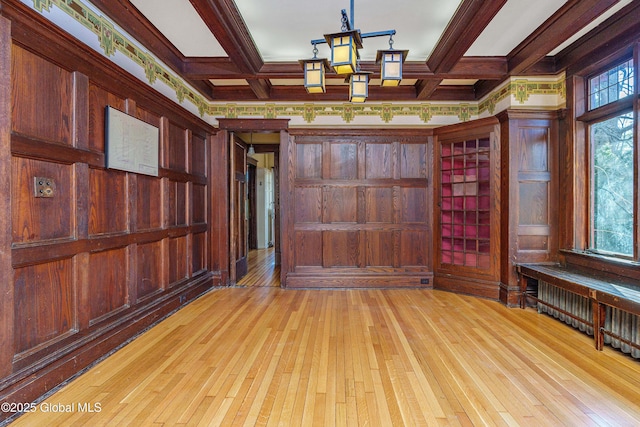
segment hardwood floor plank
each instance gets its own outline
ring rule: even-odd
[[[590,338],[535,310],[510,309],[492,301],[431,290],[290,290],[261,286],[216,289],[175,313],[46,399],[42,404],[99,403],[101,412],[72,411],[52,413],[37,411],[16,419],[14,426],[87,425],[97,426],[242,425],[400,425],[415,426],[522,425],[636,425],[640,419],[640,362],[614,350],[595,351]]]

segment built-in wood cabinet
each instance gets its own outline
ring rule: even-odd
[[[499,129],[497,120],[492,118],[436,129],[434,141],[435,165],[435,231],[434,242],[435,264],[434,287],[498,299],[499,286],[499,232],[500,228]]]
[[[490,241],[491,218],[490,137],[486,136],[459,141],[442,142],[440,146],[440,177],[441,181],[440,194],[440,263],[488,270],[491,266]]]
[[[435,160],[434,189],[435,210],[434,221],[435,287],[499,300],[505,304],[514,306],[519,303],[520,294],[515,267],[516,263],[557,261],[558,250],[558,211],[553,207],[558,205],[558,139],[559,113],[555,111],[506,110],[495,117],[439,128],[434,131],[434,156]]]

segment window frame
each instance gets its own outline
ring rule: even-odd
[[[575,106],[584,113],[575,119],[584,127],[585,158],[584,162],[585,168],[583,176],[586,195],[584,199],[586,218],[585,252],[602,257],[636,262],[640,261],[640,240],[639,199],[639,147],[640,143],[638,122],[640,105],[638,85],[639,79],[638,55],[629,54],[605,61],[597,69],[589,70],[584,75],[582,82],[582,105]],[[591,136],[591,126],[628,113],[632,113],[633,121],[633,160],[634,164],[633,223],[633,254],[630,256],[594,249],[594,174],[592,168],[594,143]],[[626,62],[631,59],[634,70],[634,86],[632,94],[623,98],[600,106],[590,110],[590,79],[597,76]],[[573,226],[579,227],[580,223]]]

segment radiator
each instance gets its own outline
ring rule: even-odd
[[[589,335],[593,335],[592,316],[592,305],[589,299],[578,295],[543,281],[539,281],[538,290],[538,312],[548,314],[560,320]],[[640,346],[640,316],[634,315],[612,307],[607,307],[605,321],[605,343],[626,353],[635,358],[640,358],[640,349],[631,346],[622,341],[627,340]],[[613,337],[609,334],[620,336],[622,340]],[[574,318],[564,313],[570,313]]]

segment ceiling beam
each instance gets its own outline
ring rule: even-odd
[[[318,94],[308,94],[303,86],[271,86],[268,100],[275,102],[348,102],[348,85],[327,86],[326,93]],[[382,88],[378,86],[370,86],[368,100],[380,102],[404,102],[417,101],[416,88],[411,85],[403,85],[393,88]],[[434,101],[472,101],[476,99],[472,86],[464,86],[440,86],[434,90],[428,99]],[[226,102],[253,101],[258,100],[254,90],[246,86],[216,86],[214,91],[215,101]]]
[[[626,49],[631,52],[640,32],[640,2],[632,2],[624,7],[597,27],[563,50],[554,57],[557,70],[562,71],[570,67],[577,70],[583,70],[590,67],[597,66],[593,58],[605,58],[609,55],[614,55]]]
[[[194,79],[206,79],[219,78],[236,79],[241,73],[237,66],[228,57],[195,57],[193,58],[187,57],[182,65],[182,76]]]
[[[255,75],[264,64],[261,56],[240,13],[233,0],[189,0],[225,51],[231,61],[241,72]],[[249,84],[257,98],[263,100],[269,98],[270,84],[268,80],[250,79]]]
[[[416,98],[419,100],[424,100],[429,99],[432,94],[433,94],[440,84],[442,80],[440,79],[422,79],[417,81],[415,85],[416,93]]]
[[[112,19],[116,24],[125,29],[134,39],[140,43],[171,69],[183,77],[186,81],[208,99],[213,100],[213,86],[208,82],[196,77],[190,77],[184,73],[184,65],[187,60],[177,48],[128,0],[91,0],[91,3]]]
[[[298,62],[281,62],[265,63],[257,74],[243,73],[227,58],[186,58],[183,66],[182,75],[191,79],[248,79],[256,77],[266,79],[303,79],[303,70]],[[462,57],[448,73],[434,74],[423,62],[415,61],[406,62],[403,66],[403,78],[408,79],[434,78],[439,79],[482,79],[491,80],[504,78],[507,74],[507,62],[506,57]],[[380,65],[370,61],[360,63],[362,70],[373,72],[373,77],[379,77]],[[327,78],[338,77],[333,72],[327,73]]]
[[[134,39],[142,44],[165,63],[176,71],[180,70],[184,57],[176,47],[128,0],[91,0],[91,3],[99,9],[115,22],[119,26],[126,30]]]
[[[262,79],[248,79],[247,81],[250,87],[256,96],[260,100],[267,100],[270,98],[271,90],[272,86],[268,80]]]
[[[263,61],[255,44],[233,0],[189,0],[194,8],[206,24],[227,54],[231,60],[238,68],[242,72],[254,74],[263,66]]]
[[[463,56],[507,1],[508,0],[464,0],[459,7],[426,62],[429,68],[436,74],[449,72]]]
[[[554,49],[560,45],[620,0],[569,0],[555,13],[541,25],[519,45],[507,55],[510,76],[526,72]]]

